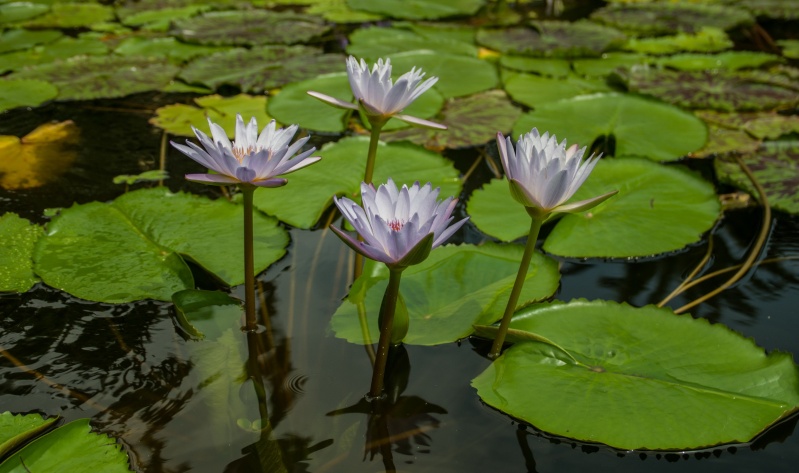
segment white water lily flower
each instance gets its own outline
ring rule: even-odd
[[[401,267],[419,263],[429,255],[430,250],[442,244],[467,221],[468,217],[450,225],[453,219],[451,215],[458,200],[450,197],[442,201],[437,200],[440,188],[432,189],[430,182],[421,187],[418,181],[410,188],[404,185],[400,190],[390,178],[387,183],[379,186],[376,190],[371,184],[362,183],[361,188],[363,207],[347,198],[334,198],[334,203],[365,241],[359,241],[331,225],[332,230],[356,251],[371,259],[384,263],[390,266]]]
[[[601,156],[592,156],[586,160],[582,160],[586,147],[578,149],[576,144],[566,149],[566,140],[558,143],[555,135],[550,136],[548,132],[541,135],[534,127],[530,132],[519,137],[515,150],[511,138],[498,133],[497,142],[503,167],[509,182],[513,197],[530,211],[543,215],[555,212],[578,212],[592,207],[614,195],[616,191],[586,200],[564,205],[574,194],[588,177]]]
[[[416,117],[405,115],[399,113],[437,82],[438,77],[431,77],[423,82],[424,73],[419,69],[415,68],[399,77],[395,83],[391,80],[392,67],[389,59],[379,59],[370,71],[366,62],[362,59],[358,61],[354,56],[350,56],[347,61],[347,71],[352,92],[358,104],[343,101],[315,91],[308,91],[309,95],[336,107],[357,110],[362,108],[367,117],[385,121],[393,117],[414,125],[437,129],[446,129],[446,126]]]
[[[191,127],[203,148],[187,140],[187,146],[171,142],[173,146],[194,160],[219,174],[189,174],[184,177],[190,181],[208,184],[221,185],[242,183],[262,187],[278,187],[286,184],[287,180],[276,176],[287,174],[319,161],[321,157],[308,157],[315,151],[314,147],[294,157],[310,137],[303,138],[289,145],[297,130],[297,125],[278,129],[273,119],[258,136],[257,120],[253,117],[246,126],[241,116],[237,116],[234,142],[230,141],[222,127],[208,119],[213,140],[195,127]]]

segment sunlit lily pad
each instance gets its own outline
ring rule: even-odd
[[[583,95],[587,95],[600,92],[609,92],[613,90],[602,80],[583,79],[573,75],[560,78],[548,78],[530,74],[520,74],[511,75],[505,82],[505,89],[513,100],[529,107],[535,108],[542,104]]]
[[[498,81],[498,75],[494,65],[486,61],[471,57],[428,51],[401,53],[391,56],[393,71],[400,73],[409,71],[414,67],[421,68],[427,77],[434,76],[440,78],[434,87],[446,98],[465,96],[494,88]]]
[[[447,102],[439,117],[432,120],[447,126],[447,130],[433,130],[422,128],[409,128],[383,134],[380,137],[387,141],[408,140],[422,145],[430,149],[461,148],[481,145],[494,139],[498,131],[508,132],[522,111],[512,105],[503,91],[493,90],[461,98],[453,99]]]
[[[30,471],[101,471],[105,473],[130,473],[128,456],[122,448],[121,444],[104,434],[92,432],[88,419],[78,419],[56,429],[33,441],[6,459],[0,466],[0,473],[6,473]]]
[[[58,95],[58,90],[48,82],[37,80],[0,80],[0,112],[6,110],[24,106],[33,107],[40,105],[46,101],[54,99]],[[0,181],[5,180],[1,176]]]
[[[213,201],[189,194],[172,194],[162,187],[128,192],[109,205],[96,202],[66,208],[48,225],[45,236],[39,240],[34,254],[35,270],[45,283],[85,299],[116,303],[149,298],[169,301],[174,292],[193,287],[191,272],[178,254],[182,254],[230,285],[240,284],[244,281],[242,232],[243,228],[242,206],[230,203],[222,199]],[[260,272],[284,255],[289,235],[271,218],[255,214],[255,271]]]
[[[703,52],[708,53],[721,51],[731,48],[734,44],[724,30],[718,28],[704,27],[693,33],[678,33],[674,35],[642,38],[632,38],[624,45],[623,49],[639,53],[657,55],[672,54],[680,52]]]
[[[53,2],[48,12],[23,23],[24,26],[34,28],[79,28],[83,27],[90,28],[96,24],[108,21],[114,18],[113,8],[95,3],[81,3]]]
[[[248,95],[240,94],[232,97],[223,97],[219,95],[214,95],[196,98],[194,100],[198,107],[185,104],[167,105],[156,110],[154,117],[150,119],[150,123],[174,135],[194,137],[192,126],[201,130],[206,134],[210,133],[208,119],[218,124],[234,139],[235,135],[236,114],[240,114],[246,121],[254,116],[261,127],[265,126],[272,118],[266,113],[266,96],[253,97]]]
[[[165,57],[177,64],[181,64],[197,56],[204,56],[227,49],[226,47],[211,46],[183,43],[171,37],[155,38],[151,38],[131,37],[123,41],[114,49],[114,53],[126,56],[154,56]]]
[[[383,18],[382,15],[353,10],[348,4],[346,0],[314,0],[303,2],[309,4],[305,12],[309,14],[318,15],[334,23],[361,23],[379,20]]]
[[[309,228],[314,225],[325,210],[332,205],[332,197],[337,194],[356,199],[359,194],[365,168],[369,137],[349,137],[324,147],[315,154],[323,157],[321,161],[299,172],[290,175],[288,185],[279,188],[258,190],[255,194],[255,206],[261,210],[299,228]],[[390,177],[399,185],[405,184],[412,185],[415,181],[430,182],[441,189],[440,197],[460,195],[461,182],[451,162],[437,154],[410,143],[380,143],[378,147],[373,182],[377,184],[385,182]]]
[[[18,50],[23,50],[37,45],[50,43],[62,37],[62,33],[56,30],[38,30],[16,29],[11,29],[0,33],[0,53],[5,53]],[[0,56],[4,61],[5,56]]]
[[[681,54],[659,59],[658,64],[671,68],[681,70],[692,70],[721,69],[732,70],[753,68],[780,63],[784,61],[780,56],[760,52],[746,51],[729,51],[718,54]]]
[[[348,5],[354,10],[383,15],[394,18],[411,19],[436,19],[460,15],[473,15],[485,4],[485,0],[382,0],[378,2],[371,0],[347,0]]]
[[[582,146],[590,146],[596,139],[611,136],[615,139],[615,155],[636,155],[660,161],[677,159],[699,148],[705,143],[707,132],[704,123],[696,117],[678,108],[657,101],[626,94],[598,94],[593,96],[575,98],[541,105],[531,112],[522,116],[514,126],[514,137],[530,131],[533,127],[556,134],[560,139],[567,139],[569,144],[576,143]],[[606,148],[602,150],[607,154],[612,150]]]
[[[189,83],[201,84],[215,89],[222,85],[238,86],[244,92],[258,93],[293,82],[309,79],[321,74],[346,70],[344,57],[338,54],[324,54],[319,49],[303,46],[266,46],[250,49],[237,48],[198,58],[188,64],[179,75],[181,79]]]
[[[623,5],[608,5],[591,14],[591,19],[640,35],[651,36],[684,32],[689,33],[697,32],[703,27],[712,27],[726,30],[754,23],[754,19],[747,11],[728,6],[686,3],[659,2],[654,3]]]
[[[619,46],[624,43],[626,36],[618,30],[587,21],[568,22],[562,21],[535,21],[530,23],[530,27],[518,27],[495,29],[483,29],[478,31],[477,38],[478,43],[487,47],[507,53],[544,57],[567,57],[598,56],[603,52],[611,48]]]
[[[250,46],[270,44],[289,44],[304,43],[327,32],[331,28],[322,18],[310,15],[294,13],[290,11],[280,12],[265,10],[233,10],[211,12],[174,22],[172,33],[184,41],[212,45],[241,45]]]
[[[40,126],[21,139],[14,136],[0,136],[0,172],[0,187],[10,190],[27,189],[43,186],[58,179],[65,171],[71,167],[77,156],[77,145],[79,141],[79,130],[72,120],[58,123],[49,123]]]
[[[101,57],[87,56],[81,56],[73,58],[31,67],[13,74],[9,77],[16,79],[35,79],[49,81],[59,89],[58,100],[85,100],[120,97],[136,93],[159,89],[168,84],[178,71],[177,66],[170,64],[164,59],[136,57],[105,56]]]
[[[42,415],[34,413],[25,415],[21,414],[14,414],[7,411],[0,414],[0,458],[5,457],[10,451],[42,433],[53,425],[58,419],[57,417],[49,418],[44,418]]]
[[[751,170],[757,180],[764,189],[770,205],[776,209],[795,214],[799,213],[799,141],[766,142],[758,149],[740,157]],[[720,154],[714,162],[719,179],[743,189],[757,198],[758,194],[751,182],[740,168],[733,156]]]
[[[651,57],[643,54],[625,53],[619,53],[616,52],[604,54],[599,58],[580,58],[572,61],[572,67],[576,74],[588,77],[603,78],[607,76],[617,68],[622,67],[632,67],[647,64],[655,60]]]
[[[64,37],[48,44],[35,46],[23,51],[17,51],[0,56],[0,71],[18,70],[24,67],[48,63],[80,55],[102,55],[107,54],[108,50],[107,46],[101,42],[94,39]]]
[[[673,314],[669,309],[650,306],[639,308],[608,301],[574,301],[569,304],[558,302],[533,306],[518,313],[511,323],[513,340],[523,340],[532,334],[548,339],[558,347],[530,340],[516,343],[472,382],[482,400],[493,407],[549,433],[592,443],[602,443],[624,450],[688,450],[749,441],[769,426],[799,409],[799,378],[790,353],[774,352],[767,354],[751,340],[719,324],[712,325],[706,320]]]
[[[474,44],[448,39],[437,39],[433,42],[430,38],[406,29],[398,28],[390,28],[373,27],[356,30],[350,37],[350,43],[347,47],[347,52],[359,58],[364,58],[373,62],[380,58],[390,57],[394,54],[401,52],[419,50],[432,50],[450,54],[454,54],[477,57],[478,49]]]
[[[543,246],[546,251],[560,256],[577,257],[624,257],[647,256],[680,249],[699,240],[704,232],[708,231],[719,216],[720,206],[713,186],[696,175],[678,167],[659,165],[648,160],[629,158],[605,159],[600,162],[572,200],[578,201],[618,189],[618,194],[599,206],[585,212],[565,215],[555,223]],[[485,233],[504,240],[513,240],[526,235],[529,229],[529,218],[521,205],[512,198],[506,180],[495,180],[472,194],[467,206],[467,210],[474,224]]]
[[[571,64],[567,59],[549,58],[539,58],[523,56],[504,55],[500,57],[500,65],[504,68],[524,72],[529,72],[551,77],[567,77],[571,72]]]
[[[746,111],[769,110],[780,108],[786,108],[799,104],[799,92],[764,82],[743,72],[689,71],[675,71],[651,68],[635,68],[617,72],[617,77],[621,79],[631,91],[654,96],[667,102],[687,108],[712,109],[723,111]]]
[[[473,332],[473,325],[491,323],[501,318],[517,273],[523,249],[520,245],[498,245],[489,243],[481,246],[463,245],[448,245],[434,250],[424,263],[410,267],[403,272],[400,291],[408,310],[410,324],[405,343],[415,345],[436,345],[464,338]],[[348,296],[333,316],[331,326],[337,337],[344,338],[353,343],[364,343],[359,317],[359,303],[364,303],[362,311],[368,321],[371,340],[378,340],[377,316],[388,279],[388,271],[384,265],[368,261],[363,276],[354,283]],[[558,287],[559,275],[555,261],[536,252],[530,265],[519,306],[551,296]]]
[[[43,15],[51,9],[48,5],[39,4],[28,2],[13,2],[9,3],[0,4],[0,26],[4,26],[20,22]]]
[[[4,242],[0,248],[0,292],[27,292],[37,281],[33,271],[32,253],[34,245],[43,232],[41,227],[13,213],[5,213],[0,218],[0,241]],[[2,456],[2,445],[5,441],[0,434],[0,456]]]

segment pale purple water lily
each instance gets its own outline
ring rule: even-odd
[[[543,215],[555,212],[577,212],[593,207],[616,193],[615,191],[593,198],[569,204],[563,204],[571,198],[588,177],[601,156],[592,156],[586,160],[582,160],[586,147],[578,149],[576,144],[566,149],[566,140],[558,143],[555,135],[550,136],[548,132],[541,135],[535,127],[531,132],[520,136],[515,149],[510,138],[498,133],[497,142],[503,167],[509,182],[513,197],[531,211]]]
[[[360,107],[368,117],[383,120],[393,117],[413,125],[437,129],[446,129],[446,126],[416,117],[405,115],[399,113],[437,82],[438,77],[431,77],[423,82],[424,73],[419,69],[415,68],[399,77],[395,83],[391,80],[392,67],[389,59],[379,59],[370,71],[366,62],[362,59],[358,61],[354,56],[350,56],[347,61],[347,71],[352,92],[358,103],[354,104],[314,91],[308,91],[308,94],[335,107],[356,110]]]
[[[278,129],[273,119],[259,135],[257,122],[254,116],[246,126],[241,116],[237,116],[234,142],[230,141],[222,127],[208,119],[212,138],[192,126],[192,129],[203,148],[187,140],[187,146],[171,142],[173,146],[194,160],[219,174],[189,174],[184,177],[190,181],[214,185],[245,184],[262,187],[278,187],[286,184],[287,180],[276,176],[290,173],[316,162],[322,158],[309,156],[316,150],[312,148],[294,156],[310,138],[302,138],[289,145],[298,128],[296,125]]]
[[[467,221],[468,217],[450,225],[453,219],[452,213],[458,200],[451,197],[438,202],[439,188],[433,189],[430,183],[420,186],[419,181],[409,188],[405,184],[399,190],[393,180],[389,179],[387,183],[380,185],[376,190],[372,184],[361,184],[362,207],[348,198],[334,198],[335,204],[365,241],[361,242],[334,227],[330,227],[346,243],[356,251],[371,259],[384,263],[390,266],[401,267],[419,263],[429,255],[430,250],[442,244]]]

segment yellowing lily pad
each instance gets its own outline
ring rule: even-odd
[[[0,187],[11,190],[35,188],[45,185],[58,179],[66,170],[70,168],[77,156],[77,144],[79,140],[79,130],[72,120],[58,123],[41,125],[26,136],[20,139],[14,136],[0,136],[0,153],[3,157],[0,161]]]
[[[267,100],[265,96],[252,97],[244,94],[231,97],[223,97],[219,95],[212,95],[193,99],[197,106],[182,104],[167,105],[156,110],[155,116],[150,119],[150,123],[174,135],[194,137],[192,126],[201,130],[206,134],[210,133],[208,119],[218,124],[228,133],[230,138],[234,138],[235,134],[236,115],[240,114],[245,121],[249,121],[254,116],[262,129],[271,119],[266,110],[266,104]]]

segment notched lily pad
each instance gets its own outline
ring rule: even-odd
[[[530,27],[519,27],[495,29],[480,29],[477,34],[477,42],[484,46],[507,53],[543,57],[573,57],[598,56],[609,49],[617,47],[624,43],[626,36],[618,30],[583,20],[575,22],[553,21],[535,21],[530,23]]]
[[[41,125],[27,135],[20,139],[15,136],[0,136],[0,168],[0,187],[10,190],[29,189],[45,185],[58,179],[65,171],[71,167],[77,156],[77,145],[79,141],[79,128],[71,121],[61,122]]]
[[[607,5],[591,14],[591,19],[642,36],[651,36],[681,33],[695,33],[703,27],[711,27],[727,30],[740,26],[754,24],[754,19],[747,11],[729,6],[686,3],[661,2],[624,5]]]
[[[26,292],[38,281],[33,272],[32,251],[37,240],[43,233],[43,229],[38,225],[33,224],[29,221],[13,213],[7,213],[0,216],[0,240],[3,244],[0,248],[0,292]],[[1,456],[5,440],[0,437],[0,456]]]
[[[255,117],[261,129],[272,119],[266,112],[266,96],[254,97],[242,94],[233,97],[223,97],[219,95],[212,95],[193,99],[199,108],[191,105],[181,104],[168,105],[157,109],[154,117],[150,119],[150,123],[174,135],[194,137],[192,126],[201,130],[210,136],[210,130],[208,124],[208,119],[220,125],[229,135],[231,139],[235,136],[236,115],[240,114],[246,122]]]
[[[377,2],[370,0],[347,0],[348,5],[355,10],[396,18],[416,20],[425,19],[436,19],[460,15],[473,15],[485,4],[485,0],[384,0]]]
[[[187,42],[214,45],[241,45],[252,46],[270,44],[289,44],[304,43],[329,31],[331,27],[320,17],[290,12],[280,12],[264,10],[233,10],[210,12],[199,16],[175,21],[172,34]]]

